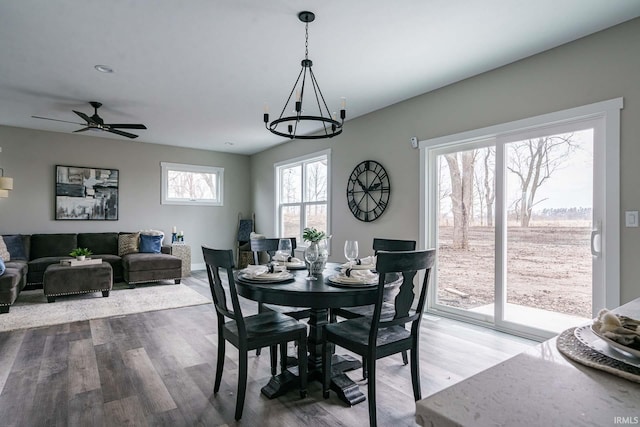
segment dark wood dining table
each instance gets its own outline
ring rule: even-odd
[[[327,263],[322,273],[315,275],[316,280],[306,280],[307,270],[291,270],[294,279],[280,283],[259,283],[243,281],[236,276],[236,286],[238,294],[246,298],[259,302],[277,305],[310,308],[310,317],[308,323],[308,349],[309,353],[308,372],[310,380],[322,381],[322,327],[329,322],[329,310],[333,308],[358,306],[374,304],[376,297],[376,286],[365,287],[349,286],[337,286],[326,283],[329,277],[339,273],[340,263]],[[343,372],[361,367],[361,362],[351,356],[334,354],[332,361],[332,380],[331,387],[346,404],[353,405],[364,401],[365,397],[358,386]],[[297,367],[293,367],[274,377],[262,389],[262,393],[268,397],[273,398],[298,387]]]

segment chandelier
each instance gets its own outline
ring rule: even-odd
[[[343,97],[339,114],[339,122],[337,112],[331,115],[312,69],[313,62],[308,58],[308,23],[314,21],[315,17],[314,13],[307,11],[298,13],[298,18],[305,23],[305,57],[301,62],[301,69],[279,117],[269,123],[269,115],[268,108],[265,104],[264,119],[265,127],[275,135],[292,139],[318,139],[331,138],[342,133],[343,124],[346,116],[346,101]],[[310,102],[306,105],[317,107],[318,115],[308,115],[304,108],[305,94],[312,100],[315,96],[315,103]],[[300,135],[299,132],[317,131],[319,126],[323,127],[320,131],[311,135]],[[285,111],[291,111],[292,115],[285,116]],[[307,94],[306,89],[312,90],[312,94]],[[291,101],[295,92],[295,102]]]

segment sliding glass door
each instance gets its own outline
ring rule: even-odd
[[[603,221],[606,217],[605,120],[591,117],[480,138],[464,140],[427,148],[425,159],[425,191],[427,195],[425,213],[425,246],[438,248],[438,259],[429,300],[429,310],[491,325],[496,328],[528,336],[545,338],[586,321],[605,305],[606,295],[615,295],[616,290],[606,290],[605,257],[603,253]]]

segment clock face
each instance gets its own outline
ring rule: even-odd
[[[389,178],[383,166],[376,161],[366,160],[357,165],[352,172],[347,183],[347,199],[349,208],[353,215],[360,221],[369,222],[374,220],[381,216],[388,204],[390,193],[390,185]]]

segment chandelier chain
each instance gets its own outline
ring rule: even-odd
[[[305,59],[308,59],[308,23],[306,23],[305,28]]]

